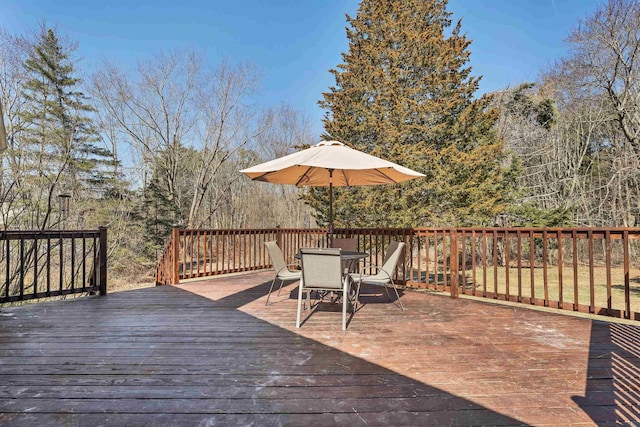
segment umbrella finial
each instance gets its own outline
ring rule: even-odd
[[[317,145],[316,143],[315,147],[330,146],[344,146],[345,144],[341,142],[332,140],[333,141],[320,141]]]

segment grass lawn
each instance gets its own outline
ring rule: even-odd
[[[523,268],[499,266],[495,270],[492,266],[487,266],[485,277],[482,267],[475,269],[475,290],[484,290],[486,276],[486,292],[495,292],[497,279],[497,292],[503,294],[507,293],[507,275],[508,277],[508,294],[514,296],[532,297],[532,291],[535,298],[543,299],[545,295],[544,277],[545,273],[543,267],[534,267],[533,272],[533,281],[531,267]],[[588,266],[580,265],[574,281],[573,265],[563,265],[562,270],[562,302],[572,304],[577,293],[578,304],[590,305],[590,297],[591,277],[593,278],[594,300],[595,306],[607,308],[607,268],[596,266],[591,273]],[[611,282],[611,308],[624,310],[625,306],[624,283],[624,268],[611,268],[610,272]],[[549,301],[560,301],[560,273],[558,265],[548,266],[546,273],[547,281],[547,293]],[[629,273],[631,311],[640,311],[640,269],[631,269]],[[466,280],[466,289],[473,287],[473,271],[468,268],[465,272]],[[460,285],[462,290],[463,282],[461,277]]]

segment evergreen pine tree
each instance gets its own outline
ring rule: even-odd
[[[327,112],[324,119],[326,138],[342,141],[356,148],[425,173],[428,177],[393,186],[338,189],[336,198],[335,221],[337,226],[406,226],[484,224],[490,223],[495,215],[503,210],[509,182],[502,165],[503,160],[502,147],[493,130],[498,112],[489,108],[489,97],[474,98],[480,78],[471,77],[471,69],[468,65],[470,41],[461,32],[461,23],[452,26],[451,13],[446,10],[447,0],[361,0],[355,19],[347,16],[349,51],[343,54],[343,63],[331,71],[337,82],[319,103]],[[319,220],[325,217],[327,198],[325,189],[312,189],[308,196],[309,203],[319,211]]]
[[[83,81],[74,75],[74,65],[70,57],[73,48],[62,44],[54,30],[43,27],[24,64],[30,78],[23,83],[23,93],[30,106],[21,116],[23,127],[21,134],[22,160],[24,170],[31,182],[30,187],[43,191],[40,197],[45,206],[41,206],[43,214],[38,220],[42,227],[47,227],[54,197],[61,192],[69,193],[77,200],[89,197],[98,197],[109,193],[116,178],[107,168],[115,162],[110,151],[97,146],[98,134],[89,115],[95,110],[88,104],[87,97],[78,89]]]

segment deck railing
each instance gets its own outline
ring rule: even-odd
[[[392,239],[406,242],[407,251],[399,270],[399,280],[405,287],[449,292],[454,298],[461,294],[496,300],[640,320],[640,228],[416,228],[396,229],[355,228],[335,230],[334,236],[358,239],[358,249],[370,253],[368,261],[380,264],[386,247]],[[263,242],[277,240],[288,262],[294,262],[294,257],[301,247],[327,246],[327,229],[277,229],[212,230],[175,230],[157,267],[157,284],[177,284],[180,280],[221,274],[270,268],[270,261]]]
[[[11,302],[73,294],[98,292],[102,295],[107,294],[107,228],[97,230],[73,231],[0,231],[0,274],[4,275],[4,280],[0,286],[0,303]]]

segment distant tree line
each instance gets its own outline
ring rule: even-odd
[[[552,67],[542,73],[539,81],[504,90],[494,95],[494,105],[502,112],[496,128],[504,140],[506,151],[519,168],[519,203],[511,209],[513,224],[528,223],[539,225],[572,224],[583,226],[640,226],[640,29],[640,3],[632,0],[611,0],[597,9],[593,15],[578,23],[565,40],[570,51]]]
[[[640,104],[638,64],[640,8],[635,0],[610,0],[577,25],[567,39],[569,53],[547,70],[542,70],[539,80],[478,97],[479,80],[469,67],[471,41],[463,31],[462,21],[455,21],[444,0],[361,0],[355,17],[347,17],[348,50],[334,70],[335,84],[318,97],[325,111],[323,139],[334,139],[425,173],[428,177],[393,186],[337,189],[335,226],[560,225],[635,226],[640,220]],[[188,50],[157,53],[141,59],[133,70],[106,61],[84,81],[76,54],[77,44],[45,24],[33,36],[0,32],[0,101],[3,105],[9,149],[0,155],[0,221],[4,229],[79,229],[109,226],[111,265],[115,274],[127,278],[150,273],[173,225],[190,228],[307,227],[326,224],[328,196],[325,188],[307,189],[250,182],[238,170],[317,142],[304,115],[288,106],[264,109],[255,102],[260,83],[256,66],[227,59],[213,63],[203,54]],[[70,196],[70,211],[60,211],[60,196]]]
[[[108,225],[110,264],[115,277],[130,278],[137,274],[149,275],[172,227],[201,228],[223,228],[292,226],[299,227],[316,226],[311,209],[300,201],[298,189],[250,182],[238,173],[238,169],[293,151],[296,146],[311,143],[308,120],[299,112],[285,105],[275,108],[260,108],[255,105],[254,95],[259,83],[255,66],[224,60],[212,65],[204,55],[189,51],[164,52],[140,61],[136,69],[131,70],[106,62],[86,81],[82,81],[75,57],[76,44],[60,36],[57,30],[43,25],[34,36],[20,36],[0,32],[0,100],[4,108],[9,149],[0,155],[0,223],[3,229],[82,229]],[[70,201],[66,212],[60,203],[64,197]]]

